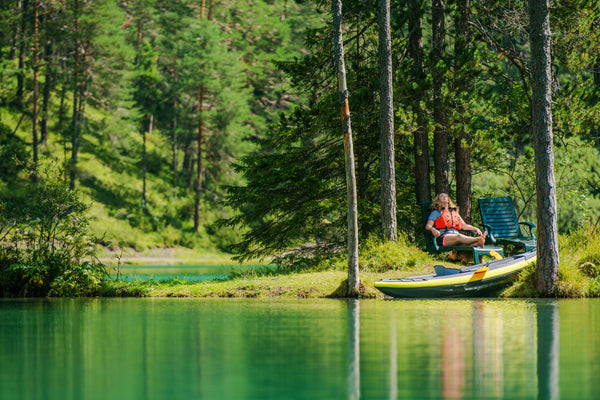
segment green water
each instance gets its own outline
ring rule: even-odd
[[[542,301],[457,300],[451,301],[240,300],[234,299],[46,299],[42,300],[0,300],[0,400],[57,399],[467,399],[592,399],[600,397],[600,300]]]

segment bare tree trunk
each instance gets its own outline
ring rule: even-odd
[[[432,69],[433,87],[433,113],[435,125],[434,132],[434,161],[435,193],[449,193],[448,164],[448,137],[446,109],[444,99],[442,92],[445,81],[445,75],[444,68],[435,64]],[[433,41],[432,58],[434,63],[440,62],[445,52],[445,25],[444,21],[445,15],[445,6],[443,0],[432,0],[432,19]]]
[[[348,241],[348,291],[347,295],[351,297],[356,297],[359,292],[358,245],[357,199],[353,144],[346,78],[342,32],[342,7],[341,0],[332,0],[333,27],[333,43],[336,67],[338,87],[338,96],[342,121],[344,147],[345,151],[345,163],[347,194]]]
[[[471,159],[469,139],[464,121],[461,120],[457,123],[458,129],[454,142],[456,166],[456,194],[457,204],[460,209],[460,213],[465,222],[471,223]],[[457,3],[459,17],[457,31],[457,37],[455,45],[455,73],[460,70],[466,62],[466,58],[465,54],[470,46],[469,12],[470,6],[470,0],[459,0]],[[468,81],[458,76],[455,81],[455,87],[456,93],[460,93],[459,98],[464,98],[463,94],[468,92]],[[461,119],[465,112],[464,105],[461,99],[458,106],[458,115]]]
[[[532,119],[532,129],[534,141],[537,205],[537,251],[536,286],[540,294],[544,296],[552,296],[558,277],[559,263],[557,221],[556,187],[554,173],[554,163],[551,107],[552,97],[551,89],[552,77],[550,48],[551,50],[551,38],[548,0],[538,0],[529,2],[530,40],[531,45]]]
[[[154,116],[155,115],[151,114],[147,116],[148,122],[148,129],[143,131],[143,138],[142,161],[143,188],[142,199],[142,209],[146,211],[147,201],[147,195],[146,197],[147,189],[147,147],[146,143],[147,139],[147,136],[150,136],[153,130],[154,122]]]
[[[172,155],[172,182],[173,188],[176,188],[177,180],[177,166],[178,162],[177,157],[177,129],[178,125],[177,116],[174,116],[172,123],[173,134]]]
[[[35,172],[32,179],[37,182],[38,152],[38,134],[39,90],[38,72],[39,64],[39,40],[38,36],[39,32],[38,7],[38,1],[34,0],[34,13],[33,58],[34,62],[33,69],[33,119],[32,125],[33,161]]]
[[[172,141],[172,168],[173,180],[172,182],[173,188],[176,188],[177,178],[177,129],[178,125],[177,116],[177,112],[176,110],[178,105],[177,96],[173,102],[173,111],[174,109],[172,124],[172,132],[173,136]],[[173,80],[177,83],[177,55],[173,59]]]
[[[200,195],[203,173],[203,164],[202,160],[203,146],[204,137],[203,139],[203,117],[202,117],[205,89],[204,85],[201,85],[199,90],[198,107],[199,120],[198,124],[197,141],[198,146],[197,151],[197,173],[195,189],[195,203],[194,226],[194,231],[198,232],[199,228],[200,210]]]
[[[45,79],[43,92],[42,109],[42,117],[40,130],[41,130],[41,142],[45,146],[47,145],[49,112],[51,88],[54,77],[53,67],[51,62],[52,46],[49,42],[44,48],[45,74]]]
[[[395,173],[394,128],[392,58],[390,24],[390,0],[379,0],[379,55],[381,108],[380,113],[381,157],[381,219],[383,236],[384,240],[397,241],[396,198]]]
[[[75,33],[74,52],[73,84],[74,85],[73,94],[72,132],[71,141],[71,156],[69,172],[70,172],[70,189],[73,190],[75,186],[78,146],[78,133],[79,128],[78,123],[78,108],[80,91],[79,84],[79,78],[80,60],[79,56],[80,51],[79,47],[80,43],[77,38],[79,31],[79,0],[75,0],[74,6],[75,20],[75,24],[74,29]]]
[[[213,7],[214,0],[210,0],[209,3],[209,9],[207,18],[210,22],[211,21],[213,20],[213,16],[214,6]]]
[[[18,60],[18,65],[17,82],[16,101],[19,106],[23,104],[25,74],[25,68],[26,40],[27,36],[26,32],[27,28],[27,9],[29,5],[29,0],[23,0],[19,2],[21,11],[21,16],[20,31],[18,35],[18,43],[19,47]]]
[[[429,151],[427,125],[424,111],[421,106],[421,102],[424,98],[425,93],[421,87],[424,80],[423,46],[422,25],[423,4],[422,0],[408,0],[409,18],[409,35],[408,42],[409,52],[413,60],[413,80],[418,83],[417,88],[412,94],[412,109],[416,116],[417,125],[413,134],[414,143],[415,173],[416,186],[415,190],[417,203],[431,200],[431,190],[429,160]]]

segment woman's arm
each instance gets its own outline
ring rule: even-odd
[[[434,237],[436,237],[436,238],[440,236],[440,232],[433,226],[434,222],[434,220],[428,220],[426,225],[425,229],[431,231]]]
[[[475,232],[477,235],[481,236],[482,234],[481,230],[478,228],[464,222],[464,220],[463,219],[462,229]]]

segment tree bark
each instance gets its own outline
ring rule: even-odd
[[[458,112],[459,123],[457,123],[458,129],[454,142],[456,169],[456,196],[457,204],[460,209],[460,213],[465,222],[470,223],[472,206],[471,201],[471,160],[469,136],[465,129],[466,125],[462,119],[465,113],[464,104],[459,99]],[[471,34],[469,27],[469,16],[470,0],[457,0],[458,12],[458,18],[457,37],[455,45],[455,74],[457,77],[455,83],[456,95],[461,100],[468,91],[468,80],[460,76],[459,72],[467,61],[468,50],[470,46]]]
[[[534,142],[537,206],[537,251],[536,286],[539,293],[544,296],[552,296],[558,277],[559,261],[558,244],[556,190],[554,165],[551,103],[552,99],[551,86],[552,81],[551,58],[551,39],[548,0],[538,0],[529,2],[529,16],[531,49],[532,115],[532,130]]]
[[[25,72],[25,66],[27,34],[26,35],[27,25],[27,11],[29,4],[29,0],[20,0],[21,20],[18,38],[19,51],[18,52],[18,68],[17,79],[16,102],[20,107],[23,103],[24,90]]]
[[[39,93],[39,82],[38,78],[39,58],[39,40],[38,36],[39,32],[38,7],[38,1],[34,0],[33,8],[34,10],[34,22],[33,45],[33,107],[32,137],[33,153],[33,162],[35,170],[33,177],[34,182],[37,181],[38,153],[38,133]]]
[[[198,146],[197,151],[197,172],[195,190],[195,203],[194,226],[194,231],[198,232],[199,228],[200,210],[200,196],[203,174],[203,163],[202,159],[204,135],[203,132],[204,128],[203,123],[203,117],[202,117],[205,89],[204,85],[201,85],[199,90],[198,101],[198,112],[199,118],[197,134],[197,142]]]
[[[177,132],[178,125],[177,114],[177,109],[178,105],[177,94],[173,95],[176,96],[173,101],[173,107],[172,132],[173,137],[172,140],[172,170],[173,178],[172,185],[175,190],[177,183],[177,139],[178,141]],[[177,57],[176,54],[173,58],[173,70],[172,75],[174,82],[177,82]]]
[[[150,114],[147,118],[148,122],[148,129],[143,131],[143,138],[142,161],[142,174],[143,182],[142,205],[142,209],[146,211],[147,199],[147,195],[146,197],[147,189],[147,147],[146,143],[147,141],[147,137],[151,135],[153,130],[154,124],[154,115]]]
[[[79,31],[79,0],[75,0],[74,7],[75,22],[74,27],[75,36],[74,43],[74,57],[73,80],[73,103],[72,124],[71,147],[71,156],[69,172],[70,172],[70,189],[74,191],[75,185],[77,164],[79,124],[78,116],[80,91],[79,74],[80,64],[79,51],[80,42],[77,38]]]
[[[390,23],[390,0],[379,0],[379,57],[380,79],[380,99],[381,103],[380,118],[381,152],[381,219],[383,236],[384,240],[397,241],[396,197],[395,172],[394,129],[392,58]]]
[[[423,47],[422,26],[423,3],[422,0],[409,0],[408,4],[409,16],[409,33],[408,42],[409,52],[413,60],[413,80],[416,85],[416,89],[412,92],[412,108],[413,112],[416,116],[416,126],[413,136],[414,144],[416,196],[417,203],[431,200],[431,191],[429,157],[429,150],[427,125],[424,111],[421,106],[421,102],[424,98],[425,93],[422,87],[425,80],[424,75]]]
[[[435,125],[434,132],[434,166],[435,188],[435,193],[449,193],[448,164],[448,141],[447,118],[444,98],[442,92],[445,81],[445,67],[438,64],[442,61],[445,50],[445,37],[446,33],[444,20],[445,16],[445,6],[443,0],[432,0],[432,27],[433,39],[432,57],[434,64],[432,69],[433,89],[433,113]]]
[[[51,62],[52,46],[49,42],[44,48],[45,75],[45,79],[43,92],[42,109],[42,119],[40,125],[40,141],[45,147],[47,144],[50,100],[52,84],[54,79],[54,70]]]
[[[357,202],[353,144],[346,78],[342,32],[342,7],[341,0],[332,0],[333,28],[333,43],[337,76],[338,90],[338,96],[341,114],[345,155],[345,163],[347,194],[348,243],[348,290],[347,295],[350,297],[357,297],[359,290],[358,244]]]

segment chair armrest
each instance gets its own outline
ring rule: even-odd
[[[534,228],[535,228],[535,224],[528,222],[519,222],[520,225],[522,225],[526,226],[529,230],[529,236],[535,239]]]
[[[427,235],[431,241],[436,252],[438,252],[440,251],[440,247],[438,244],[435,236],[433,236],[433,233],[428,230],[425,230],[425,235]]]
[[[486,235],[486,241],[490,240],[489,241],[493,244],[497,244],[495,243],[497,242],[492,232],[492,230],[491,226],[486,224],[482,224],[482,225],[484,228],[484,232]]]

